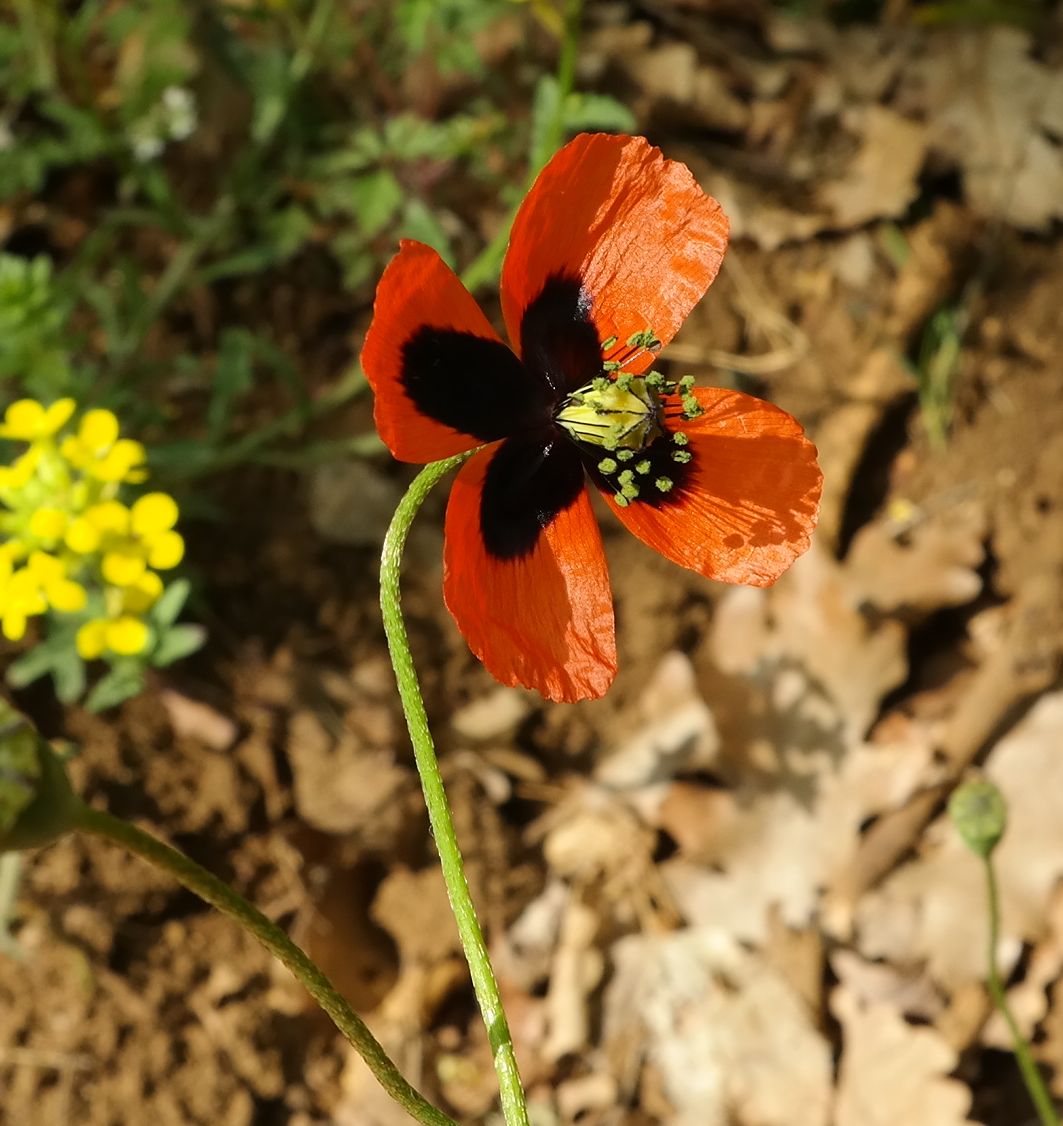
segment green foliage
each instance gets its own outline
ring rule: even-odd
[[[26,393],[51,399],[60,397],[69,391],[71,383],[71,368],[64,338],[67,317],[53,290],[51,260],[43,256],[28,260],[0,253],[0,384],[17,383]]]
[[[0,25],[0,197],[23,254],[0,254],[0,411],[20,397],[111,409],[149,450],[150,466],[162,488],[249,461],[295,466],[380,447],[375,438],[305,441],[306,425],[365,389],[355,364],[324,389],[313,386],[299,338],[270,315],[274,298],[284,289],[303,299],[302,278],[310,275],[322,317],[336,321],[335,294],[346,287],[351,311],[367,305],[373,282],[403,236],[433,245],[452,266],[479,250],[481,208],[515,205],[526,182],[568,135],[585,128],[633,130],[631,114],[608,96],[573,92],[575,20],[561,17],[579,6],[502,0],[408,0],[357,6],[334,0],[80,0],[13,0],[12,16]],[[113,656],[94,685],[76,645],[79,620],[51,621],[42,641],[9,667],[13,685],[51,676],[59,697],[105,708],[140,689],[146,664]],[[557,79],[553,46],[540,36],[511,49],[513,66],[484,65],[480,36],[497,20],[536,22],[562,38]],[[202,644],[202,632],[168,617],[174,583],[152,611],[150,663],[157,667],[180,659]],[[474,263],[485,280],[498,270],[505,231]]]

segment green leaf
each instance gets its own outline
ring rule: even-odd
[[[151,663],[157,667],[164,667],[188,656],[202,647],[206,640],[206,630],[200,625],[182,624],[173,627],[161,636],[151,655]]]
[[[64,704],[72,704],[81,698],[86,688],[86,671],[84,663],[71,640],[69,646],[58,655],[53,664],[52,672],[57,698]]]
[[[94,687],[86,700],[86,706],[90,711],[99,712],[115,706],[140,693],[144,687],[143,672],[139,665],[135,667],[124,664],[114,666]]]
[[[254,338],[248,330],[241,328],[229,328],[223,331],[219,345],[215,376],[211,386],[211,396],[207,409],[208,442],[216,442],[226,431],[235,402],[253,387],[253,360]]]
[[[632,112],[616,99],[608,95],[574,92],[566,100],[562,119],[565,133],[574,133],[594,130],[621,133],[631,133],[637,129],[637,121]]]
[[[358,221],[361,232],[367,239],[381,232],[397,213],[402,204],[404,196],[403,188],[390,170],[381,168],[354,178],[349,183],[352,210]]]
[[[415,239],[434,248],[449,266],[454,267],[454,258],[449,236],[433,213],[422,200],[412,198],[407,202],[398,231],[398,237]]]
[[[151,610],[150,618],[161,636],[176,620],[184,606],[190,592],[190,584],[187,579],[178,579],[169,585]]]

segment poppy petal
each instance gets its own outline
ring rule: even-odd
[[[522,342],[522,317],[552,279],[577,280],[586,294],[601,341],[617,336],[622,346],[632,335],[650,329],[663,344],[668,342],[716,276],[728,241],[728,222],[718,202],[704,193],[685,164],[667,160],[643,138],[584,133],[560,150],[544,168],[523,202],[514,221],[501,279],[502,308],[511,343]],[[647,369],[654,358],[648,352],[624,366],[635,373]]]
[[[548,392],[526,369],[493,330],[478,304],[433,248],[405,239],[378,284],[373,318],[360,359],[375,394],[375,421],[380,435],[396,459],[418,463],[433,461],[503,437],[549,413]]]
[[[603,696],[616,672],[616,653],[612,598],[600,534],[593,514],[578,453],[564,438],[532,442],[516,438],[476,454],[461,470],[452,489],[445,521],[444,600],[473,652],[500,683],[533,688],[552,701],[567,702]]]
[[[712,388],[693,391],[705,413],[675,425],[687,438],[686,446],[676,446],[670,434],[646,451],[652,464],[639,491],[642,497],[621,508],[614,499],[614,491],[595,470],[591,470],[613,512],[632,533],[673,562],[718,581],[770,586],[808,546],[817,520],[822,480],[815,449],[796,420],[775,405],[738,392]],[[660,476],[672,482],[667,491],[656,489],[652,483]],[[690,452],[690,461],[680,464],[671,459],[677,451]]]

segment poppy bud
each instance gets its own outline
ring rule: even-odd
[[[80,803],[70,786],[63,763],[46,741],[42,739],[25,718],[0,699],[0,852],[39,847],[49,844],[74,828]]]
[[[990,855],[1003,835],[1006,825],[1006,806],[1003,796],[994,784],[987,781],[970,781],[957,788],[953,793],[948,804],[948,812],[963,841],[976,855],[985,858]]]

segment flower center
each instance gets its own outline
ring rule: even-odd
[[[612,451],[620,449],[640,451],[663,433],[661,402],[656,392],[645,378],[622,374],[616,380],[601,376],[568,395],[555,416],[555,422],[578,441]]]

